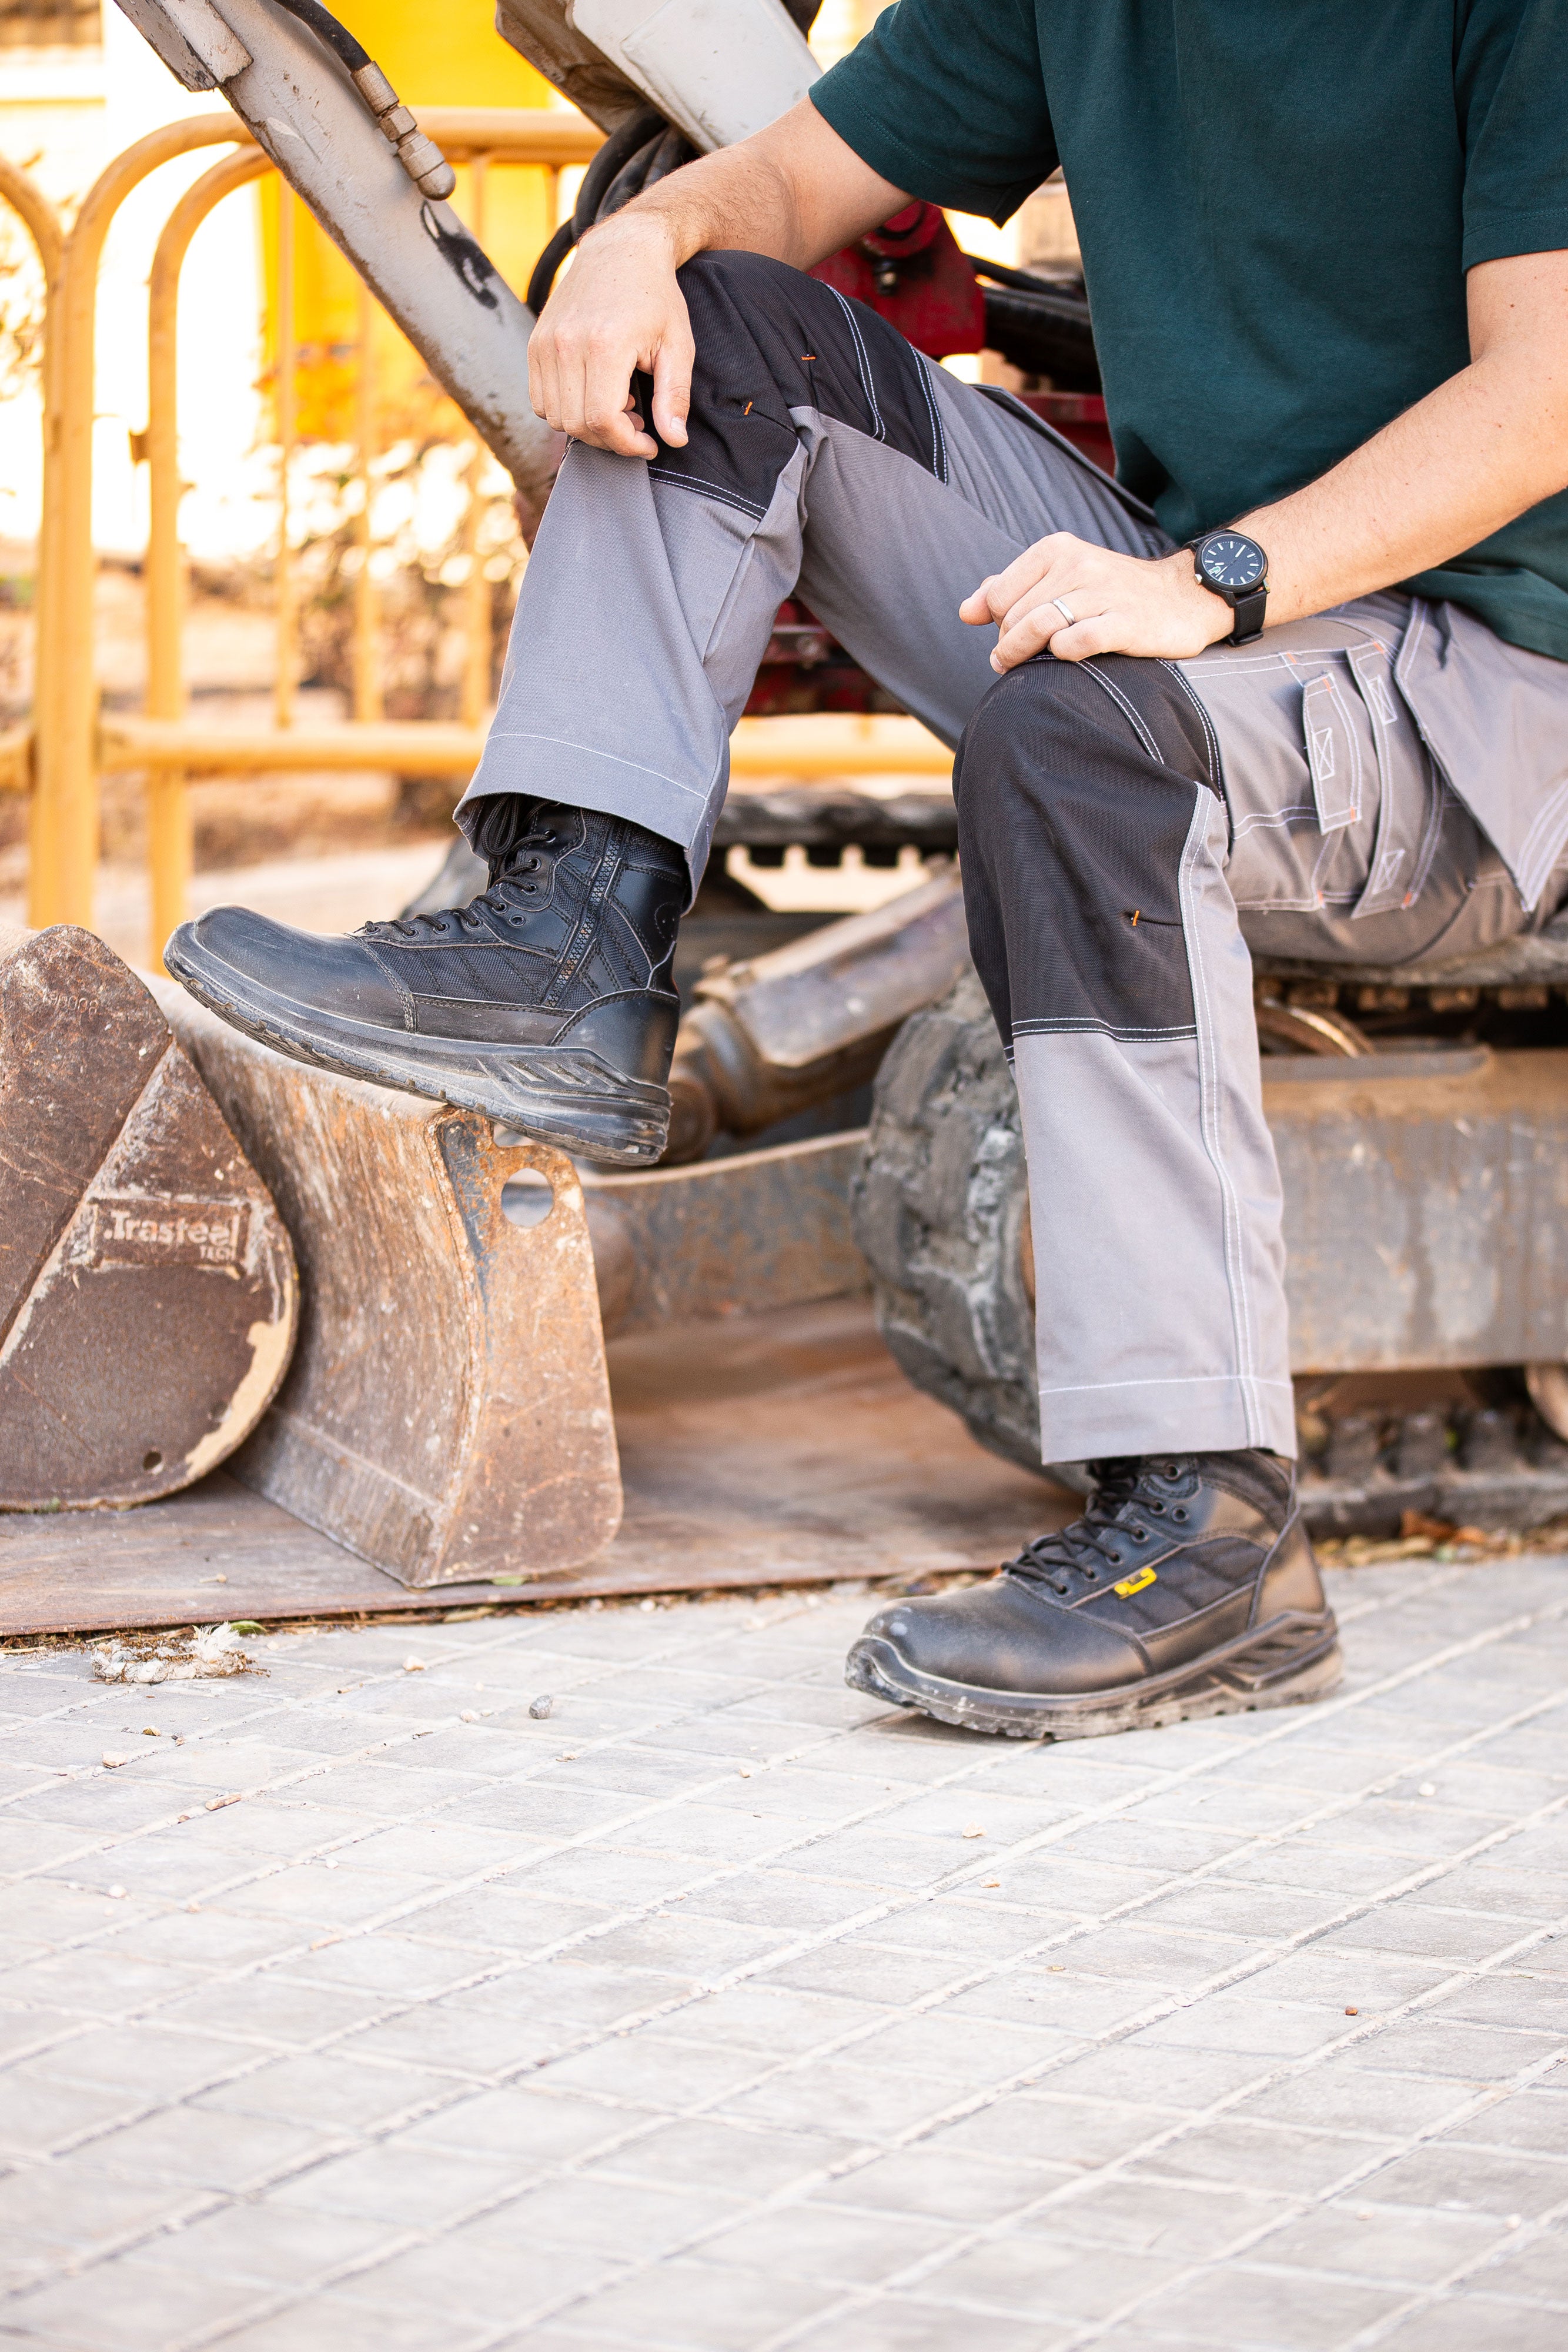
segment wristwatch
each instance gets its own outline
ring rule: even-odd
[[[1237,531],[1227,530],[1208,533],[1192,543],[1197,581],[1230,605],[1235,622],[1228,642],[1236,646],[1250,643],[1263,633],[1266,611],[1268,559],[1260,543]]]

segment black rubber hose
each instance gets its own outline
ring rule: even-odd
[[[316,0],[277,0],[277,5],[309,28],[327,46],[331,48],[352,74],[371,62],[369,54],[340,21]]]
[[[665,128],[665,118],[653,107],[642,108],[612,133],[593,157],[585,173],[572,216],[577,236],[582,237],[598,218],[600,204],[625,163],[656,134]]]
[[[674,127],[665,127],[654,137],[643,142],[611,181],[597,207],[593,219],[600,221],[695,157],[696,151],[684,133]],[[559,226],[537,260],[525,298],[536,318],[547,301],[563,261],[579,238],[576,211],[571,218]]]
[[[661,142],[643,181],[644,191],[695,158],[698,152],[683,132],[672,126]]]
[[[575,220],[569,218],[556,231],[541,253],[530,276],[526,295],[527,307],[537,318],[547,301],[562,262],[576,242]]]
[[[657,152],[667,134],[662,130],[638,149],[616,174],[601,200],[595,216],[597,222],[605,220],[642,193]]]

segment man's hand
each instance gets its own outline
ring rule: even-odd
[[[537,414],[559,431],[617,454],[652,458],[657,448],[628,392],[632,376],[641,371],[653,378],[653,425],[667,446],[685,446],[695,351],[688,313],[675,277],[680,266],[705,249],[745,249],[806,268],[904,208],[909,196],[872,172],[806,100],[752,138],[676,170],[586,236],[537,322],[529,346],[529,394]]]
[[[668,446],[685,446],[695,350],[687,309],[676,280],[676,253],[664,221],[656,214],[628,211],[588,233],[572,267],[547,302],[528,344],[529,395],[536,413],[557,430],[617,454],[653,458],[658,450],[627,390],[632,373],[642,371],[653,378],[653,421],[658,435]]]
[[[1229,634],[1234,625],[1228,604],[1198,583],[1190,550],[1151,560],[1106,550],[1066,533],[1054,533],[1029,547],[1003,572],[985,580],[958,607],[960,618],[973,625],[995,625],[1000,634],[989,662],[998,676],[1049,647],[1055,657],[1071,661],[1110,652],[1171,658],[1191,658]]]

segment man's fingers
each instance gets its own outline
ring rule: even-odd
[[[560,429],[559,379],[553,344],[536,331],[528,346],[529,397],[536,415],[557,430]]]
[[[1031,591],[1051,583],[1066,560],[1082,559],[1088,551],[1085,543],[1068,533],[1052,533],[1022,551],[1003,572],[982,582],[960,608],[961,617],[977,625],[988,621],[1005,625],[1006,616]]]
[[[990,666],[998,674],[1034,657],[1055,637],[1068,634],[1061,615],[1047,605],[1042,614],[1038,609],[1023,615],[1015,625],[1002,633],[991,656]]]
[[[692,377],[695,362],[695,345],[687,321],[671,322],[653,361],[653,422],[659,437],[669,446],[686,446]]]
[[[641,426],[637,415],[623,407],[618,414],[608,417],[601,412],[591,413],[581,437],[595,446],[615,454],[652,457],[657,454],[657,445]]]
[[[1080,616],[1069,625],[1055,606],[1048,603],[1025,612],[1014,625],[1003,631],[991,658],[991,667],[999,675],[1036,656],[1048,647],[1056,659],[1077,661],[1117,648],[1120,626],[1110,613]]]

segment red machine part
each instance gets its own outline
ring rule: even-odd
[[[918,202],[904,208],[878,230],[824,259],[810,273],[841,294],[864,302],[898,330],[915,347],[933,358],[978,351],[984,343],[984,294],[938,206]]]

